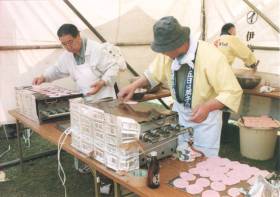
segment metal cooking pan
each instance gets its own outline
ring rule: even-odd
[[[247,73],[245,74],[235,74],[236,77],[240,85],[243,89],[252,89],[259,85],[259,84],[261,81],[261,77],[257,75],[253,74],[249,74]]]

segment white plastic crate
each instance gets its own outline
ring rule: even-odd
[[[88,136],[92,136],[92,137],[94,136],[94,132],[92,128],[92,122],[93,120],[87,116],[86,116],[82,114],[80,114],[79,122],[80,126],[79,124],[79,129],[81,133]]]
[[[137,155],[139,155],[139,149],[138,147],[136,148],[125,149],[120,147],[120,145],[114,145],[106,143],[105,148],[106,152],[116,155],[117,155],[121,157],[129,157]]]
[[[82,104],[79,106],[79,110],[80,114],[82,114],[89,117],[93,120],[99,122],[104,122],[105,120],[105,114],[102,110],[95,108],[92,107],[87,105]]]
[[[94,154],[94,144],[89,141],[89,140],[81,138],[80,143],[80,151],[85,154],[85,155],[90,156],[93,154]]]
[[[106,134],[114,136],[118,136],[119,132],[119,128],[115,125],[116,126],[112,125],[111,126],[106,124],[105,126],[104,124],[104,130]]]
[[[111,114],[105,113],[105,121],[106,125],[115,126],[117,125],[118,121],[117,116],[115,116]]]
[[[96,141],[100,141],[105,142],[105,132],[103,131],[98,130],[94,129],[95,130],[94,133],[94,138]]]
[[[92,119],[91,125],[92,123],[92,128],[95,130],[103,131],[104,133],[105,125],[104,127],[104,122],[100,122],[93,120]]]
[[[27,90],[23,89],[16,89],[16,100],[18,111],[22,114],[31,119],[37,121],[35,122],[39,122],[39,120],[36,111],[36,103],[35,98],[32,91]]]
[[[135,133],[140,132],[140,124],[134,120],[129,118],[123,117],[117,117],[118,127],[122,129],[120,130],[129,130],[137,132]]]
[[[75,149],[80,150],[81,148],[81,146],[80,141],[81,143],[80,135],[78,135],[74,132],[72,130],[71,137],[71,147],[72,145]]]
[[[124,171],[128,172],[137,169],[139,169],[139,156],[125,157],[118,156],[110,153],[106,152],[106,166],[116,171]]]
[[[105,150],[100,148],[96,146],[95,145],[94,150],[93,158],[100,162],[104,164],[106,164],[106,159]]]
[[[105,150],[105,141],[101,141],[97,139],[96,140],[95,138],[94,143],[95,146],[100,148],[101,149]]]
[[[130,171],[134,170],[139,169],[139,156],[132,156],[134,157],[120,158],[119,161],[119,170],[122,171]]]
[[[125,143],[129,141],[138,139],[139,137],[139,131],[128,130],[124,130],[118,127],[114,126],[105,125],[103,131],[105,131],[106,135],[107,136],[111,136],[112,138],[114,137],[118,139],[114,140],[119,143]]]
[[[71,111],[70,114],[70,126],[72,130],[80,130],[80,126],[79,119],[80,116],[78,112],[74,111],[75,112]]]
[[[106,134],[105,136],[106,140],[106,144],[108,144],[116,146],[120,144],[121,143],[121,139],[117,136]]]

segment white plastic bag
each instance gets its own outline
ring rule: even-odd
[[[252,187],[249,192],[249,196],[252,197],[279,197],[280,195],[280,187],[279,185],[275,186],[269,183],[266,179],[261,176],[259,176],[256,181]]]

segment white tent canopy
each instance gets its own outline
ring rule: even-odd
[[[69,0],[73,5],[106,40],[113,43],[136,43],[149,44],[152,40],[152,27],[155,21],[164,16],[171,15],[175,16],[181,24],[191,27],[192,37],[199,38],[202,33],[202,1],[188,0],[105,0]],[[57,38],[56,33],[57,29],[64,23],[74,23],[79,29],[83,35],[99,41],[98,39],[69,7],[61,0],[25,0],[20,1],[12,0],[0,0],[0,47],[7,46],[26,46],[60,44]],[[14,120],[8,115],[7,110],[15,108],[14,86],[30,85],[33,77],[40,74],[47,67],[53,64],[61,53],[63,49],[55,49],[11,50],[1,50],[0,55],[0,123],[9,123]],[[253,10],[242,0],[205,0],[206,26],[206,40],[212,42],[219,34],[222,25],[227,22],[231,22],[235,24],[237,28],[237,35],[246,41],[247,32],[254,32],[254,38],[247,43],[257,46],[279,47],[279,33],[273,28],[259,15],[255,24],[247,24],[247,16],[248,12]],[[127,61],[137,72],[142,73],[154,56],[148,45],[143,45],[139,46],[130,46],[120,47]],[[277,74],[280,74],[280,64],[279,51],[255,50],[255,54],[260,61],[259,67],[259,71]],[[251,3],[279,28],[279,0],[250,0]],[[74,83],[69,79],[64,79],[57,82],[59,84],[70,88],[74,88]],[[241,61],[236,61],[233,67],[243,67]]]

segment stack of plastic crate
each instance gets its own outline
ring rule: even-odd
[[[71,137],[72,141],[71,145],[81,152],[87,155],[87,156],[91,156],[94,152],[94,148],[95,130],[96,122],[100,123],[102,126],[102,122],[104,122],[104,113],[102,110],[94,109],[91,107],[83,104],[83,100],[80,98],[76,99],[72,99],[70,102],[70,109],[71,131]]]
[[[139,168],[139,147],[137,143],[136,143],[139,138],[140,130],[140,126],[135,120],[128,118],[116,116],[109,114],[105,114],[105,120],[106,124],[105,131],[105,147],[106,163],[107,167],[111,168],[117,171],[130,171]]]
[[[32,91],[19,88],[16,88],[15,90],[16,98],[17,110],[22,114],[29,118],[38,122],[39,122],[39,120],[36,111],[36,105],[35,98]]]
[[[85,103],[82,98],[78,98],[70,100],[70,115],[71,119],[72,141],[71,145],[81,152],[95,159],[108,167],[117,171],[130,171],[139,168],[139,147],[137,141],[139,139],[140,131],[140,125],[134,120],[129,118],[117,116],[107,113],[102,110]]]

